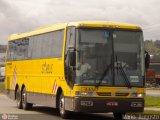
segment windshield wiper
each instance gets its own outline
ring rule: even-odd
[[[122,66],[122,63],[118,63],[118,62],[116,59],[117,64],[117,68],[120,72],[120,73],[124,79],[125,82],[127,87],[130,88],[132,87],[128,78]],[[117,55],[116,58],[117,59]]]
[[[99,87],[104,78],[108,72],[112,64],[109,64],[104,71],[99,81],[99,83],[95,86],[98,87]]]

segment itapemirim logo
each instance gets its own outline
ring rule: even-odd
[[[7,120],[8,119],[8,115],[6,114],[2,114],[1,118],[2,116],[2,120]]]

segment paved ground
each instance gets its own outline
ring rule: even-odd
[[[147,110],[151,110],[156,111],[160,111],[160,108],[147,107],[147,108],[144,109]]]
[[[160,97],[160,90],[146,90],[146,95],[158,97]]]
[[[58,116],[58,111],[57,113],[56,109],[46,107],[42,106],[34,106],[32,110],[28,111],[25,111],[21,109],[17,109],[16,106],[15,101],[11,100],[6,96],[4,95],[0,95],[0,120],[3,120],[1,116],[6,117],[6,115],[11,118],[9,119],[16,120],[33,120],[63,120],[62,118]],[[111,113],[107,114],[82,114],[72,113],[71,116],[72,116],[70,120],[99,120],[114,120],[113,117],[113,115]]]
[[[34,106],[32,110],[28,111],[20,110],[22,109],[17,109],[16,106],[15,101],[11,100],[5,95],[0,95],[0,120],[2,120],[2,114],[4,118],[6,116],[5,114],[13,120],[32,120],[63,120],[58,115],[58,111],[57,113],[56,109],[46,107],[42,106]],[[113,115],[111,113],[107,114],[79,114],[73,113],[71,114],[72,118],[71,120],[89,120],[87,119],[94,120],[114,120],[113,117]],[[156,96],[160,96],[160,90],[147,90],[146,93],[147,95]],[[152,110],[152,108],[144,108],[147,110]],[[158,110],[160,110],[159,108]]]

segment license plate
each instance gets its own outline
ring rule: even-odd
[[[107,101],[106,106],[118,106],[118,102],[108,102]]]

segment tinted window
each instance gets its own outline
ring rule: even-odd
[[[57,31],[43,34],[29,37],[30,38],[24,38],[19,40],[11,41],[9,42],[8,59],[9,60],[15,60],[30,59],[47,58],[57,57],[61,57],[62,55],[63,42],[64,34],[64,30],[59,30],[61,31]]]
[[[66,48],[66,53],[68,49],[68,45],[75,46],[75,27],[68,27],[67,31],[67,35]]]
[[[63,42],[64,36],[64,32],[62,29],[61,31],[57,31],[53,33],[53,42],[54,40],[53,47],[54,45],[53,50],[53,56],[56,57],[61,57],[62,55]]]
[[[19,40],[9,42],[9,49],[8,56],[8,60],[18,60],[27,59],[28,57],[28,49],[29,39],[28,38],[24,38]]]

